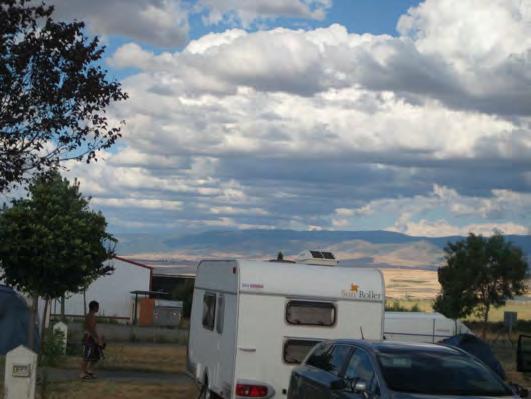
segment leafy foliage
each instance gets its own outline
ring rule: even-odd
[[[453,243],[449,243],[445,249],[446,255],[446,265],[439,269],[438,276],[442,289],[434,304],[434,309],[452,318],[462,318],[475,313],[481,316],[486,324],[488,320],[488,313],[491,307],[499,307],[504,305],[507,300],[524,293],[526,289],[525,282],[526,271],[528,266],[522,250],[506,240],[501,234],[496,234],[489,238],[478,235],[470,234],[466,239]]]
[[[47,329],[45,332],[45,340],[46,344],[43,348],[40,359],[39,358],[41,366],[55,367],[58,366],[65,353],[64,340],[64,335],[62,331],[51,329]]]
[[[172,299],[178,300],[183,302],[183,317],[188,318],[190,317],[193,298],[194,284],[194,279],[184,279],[184,281],[175,288],[171,294]]]
[[[96,159],[96,150],[110,147],[120,136],[120,126],[110,126],[104,111],[112,101],[119,101],[127,98],[127,94],[122,91],[118,82],[106,80],[106,72],[97,64],[105,49],[99,46],[98,38],[88,39],[84,34],[83,22],[62,23],[52,20],[53,8],[27,0],[0,0],[0,192],[6,189],[10,183],[23,181],[30,170],[45,171],[57,166],[61,160],[74,159],[90,161]]]
[[[55,170],[46,175],[36,178],[29,187],[30,197],[13,201],[12,206],[3,210],[0,214],[0,273],[8,284],[33,296],[39,296],[49,299],[62,297],[67,292],[79,292],[97,278],[112,272],[113,268],[103,263],[114,255],[116,239],[106,231],[106,221],[103,215],[89,209],[88,202],[80,193],[78,182],[72,185]]]
[[[418,304],[416,303],[410,308],[401,304],[398,300],[394,300],[393,302],[387,303],[385,305],[385,311],[406,312],[420,312],[421,310]]]

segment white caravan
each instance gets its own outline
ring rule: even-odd
[[[321,340],[347,337],[352,338],[383,339],[383,318],[385,297],[383,276],[379,270],[282,262],[228,260],[224,261],[202,261],[198,267],[193,299],[188,354],[188,369],[205,389],[205,396],[240,399],[251,397],[274,398],[285,398],[292,368],[303,360],[308,350]]]
[[[450,319],[439,313],[411,312],[385,312],[384,323],[384,337],[388,340],[408,342],[435,343],[455,335],[466,333],[471,334],[471,330],[459,320]]]

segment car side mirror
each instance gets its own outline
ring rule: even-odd
[[[361,380],[357,380],[353,385],[352,389],[354,393],[362,394],[367,392],[367,384],[365,381]]]
[[[330,382],[330,389],[333,390],[344,390],[347,386],[346,382],[342,379],[338,379]]]

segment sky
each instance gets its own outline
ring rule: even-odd
[[[390,230],[418,236],[441,236],[474,232],[489,235],[496,229],[508,234],[529,234],[531,221],[531,0],[196,0],[50,0],[56,6],[56,18],[85,20],[89,34],[100,36],[107,49],[102,63],[131,96],[126,102],[112,105],[107,113],[113,122],[126,121],[122,140],[111,150],[100,154],[102,160],[92,165],[69,163],[67,176],[80,179],[82,192],[92,197],[92,207],[103,211],[113,232],[188,233],[216,229],[276,228],[304,230]]]

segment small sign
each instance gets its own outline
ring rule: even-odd
[[[12,369],[12,376],[18,378],[29,378],[31,375],[31,365],[29,364],[13,364]]]

